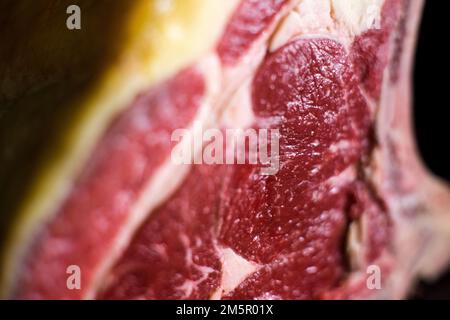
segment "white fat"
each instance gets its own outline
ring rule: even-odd
[[[302,21],[299,14],[293,10],[281,23],[278,30],[274,35],[271,40],[270,44],[270,48],[269,48],[272,52],[281,47],[285,44],[298,33],[299,27],[301,25]]]
[[[384,0],[301,0],[297,6],[279,25],[277,30],[271,40],[269,48],[272,52],[289,42],[293,38],[297,36],[306,37],[314,36],[319,37],[331,38],[339,40],[344,44],[349,44],[354,37],[372,28],[379,28],[381,19],[381,10]]]
[[[259,269],[259,265],[246,260],[242,257],[235,253],[232,249],[228,248],[219,248],[222,264],[222,277],[221,284],[218,290],[212,295],[212,299],[220,299],[224,295],[232,291],[250,275]]]
[[[381,10],[384,0],[333,0],[331,1],[335,19],[349,30],[352,35],[357,35],[373,27],[378,28],[380,27],[381,15]]]
[[[297,6],[296,11],[298,14],[301,21],[300,26],[302,33],[306,34],[313,33],[327,33],[332,29],[334,25],[334,21],[331,12],[332,9],[330,1],[326,0],[304,0]]]
[[[199,271],[201,275],[199,279],[194,281],[195,280],[186,279],[184,283],[176,288],[181,291],[182,291],[185,297],[189,297],[195,289],[197,289],[201,283],[208,279],[209,275],[215,272],[216,271],[212,268],[205,266],[196,266],[197,271]]]
[[[255,116],[254,116],[251,98],[251,81],[247,81],[238,91],[235,95],[231,100],[229,105],[224,112],[221,122],[222,125],[227,128],[245,128],[249,127],[253,124],[255,120]]]
[[[221,64],[217,55],[216,54],[212,54],[207,56],[200,60],[200,61],[197,65],[197,69],[201,70],[205,78],[205,82],[207,85],[207,90],[206,97],[214,97],[218,95],[223,86],[222,79],[222,71]]]

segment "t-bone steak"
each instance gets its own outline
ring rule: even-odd
[[[69,30],[64,23],[70,1],[18,1],[4,1],[0,6],[0,25],[4,31],[0,53],[0,205],[3,228],[2,291],[5,298],[26,299],[405,299],[419,279],[432,279],[445,269],[450,257],[450,198],[447,186],[429,174],[418,158],[411,127],[411,79],[416,34],[424,1],[418,0],[196,0],[76,1],[82,12],[82,30]],[[277,169],[269,174],[262,163],[206,163],[197,159],[208,147],[198,127],[217,132],[277,132]],[[191,164],[174,162],[174,156],[193,141]],[[173,133],[181,128],[192,134],[174,142]],[[273,141],[267,150],[276,150]],[[221,151],[229,155],[228,145]],[[78,272],[80,278],[70,285]]]

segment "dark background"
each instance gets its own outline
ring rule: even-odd
[[[416,135],[421,156],[431,171],[450,182],[450,154],[448,150],[450,146],[450,120],[448,116],[450,89],[450,75],[449,68],[450,58],[447,43],[450,38],[449,32],[450,18],[446,5],[449,1],[437,0],[427,0],[420,35],[416,60],[415,79],[415,101],[414,116]],[[420,299],[450,299],[450,272],[434,284],[421,284],[417,290],[415,298]]]
[[[450,60],[447,43],[450,38],[449,32],[450,16],[445,5],[449,1],[435,0],[427,0],[419,39],[416,63],[415,86],[415,121],[416,133],[420,150],[427,165],[434,173],[450,181],[450,158],[447,150],[450,145],[450,122],[448,116],[448,110],[450,91],[449,83],[450,78],[449,67]]]

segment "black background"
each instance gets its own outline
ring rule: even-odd
[[[341,316],[346,319],[383,319],[388,317],[409,318],[415,317],[426,318],[436,314],[446,314],[448,307],[447,301],[369,301],[241,301],[226,302],[216,301],[0,301],[0,307],[4,315],[8,310],[16,318],[29,318],[31,311],[35,319],[38,315],[46,319],[65,319],[106,318],[110,315],[118,319],[140,319],[151,320],[163,318],[167,320],[171,319],[252,319],[258,320],[265,319],[290,319],[301,320],[329,318],[335,319]],[[184,304],[188,306],[208,306],[219,309],[222,303],[232,305],[241,304],[250,305],[273,304],[273,315],[257,315],[241,316],[237,315],[231,316],[215,314],[210,315],[206,318],[202,316],[176,316],[176,310]]]
[[[414,116],[416,135],[420,152],[422,157],[429,169],[439,176],[450,182],[450,156],[448,151],[450,144],[450,120],[448,111],[450,102],[450,74],[449,69],[450,57],[447,45],[450,39],[450,16],[447,11],[448,1],[438,0],[427,0],[421,30],[416,58],[415,81],[415,88],[414,93],[415,97]],[[417,290],[415,298],[420,299],[450,299],[450,272],[435,284],[422,284]]]
[[[436,174],[450,181],[450,158],[448,150],[450,143],[450,120],[448,115],[450,92],[450,75],[449,68],[450,58],[447,44],[450,39],[449,31],[450,19],[446,6],[449,1],[437,0],[427,0],[420,35],[416,60],[415,87],[415,127],[419,148],[423,158],[430,169]]]

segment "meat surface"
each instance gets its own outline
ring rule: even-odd
[[[116,115],[99,138],[67,192],[39,226],[17,264],[21,271],[16,273],[8,290],[8,297],[22,299],[328,299],[406,298],[418,279],[437,276],[447,265],[450,256],[446,249],[450,241],[450,198],[447,186],[428,174],[417,155],[410,123],[411,77],[416,32],[420,19],[423,0],[236,0],[213,48],[164,79],[137,93],[131,103]],[[270,152],[277,150],[274,170],[268,170],[267,163],[238,163],[239,154],[232,154],[233,163],[198,161],[214,137],[205,138],[197,130],[199,126],[219,134],[235,129],[250,132],[277,132],[267,147]],[[82,287],[74,291],[67,286],[67,267],[74,265],[82,271]],[[192,139],[195,143],[191,148],[190,164],[173,161],[175,152],[187,146]],[[174,142],[173,133],[183,128],[192,135]],[[224,144],[219,152],[229,156],[229,146]],[[379,277],[379,286],[370,286],[374,275]]]

